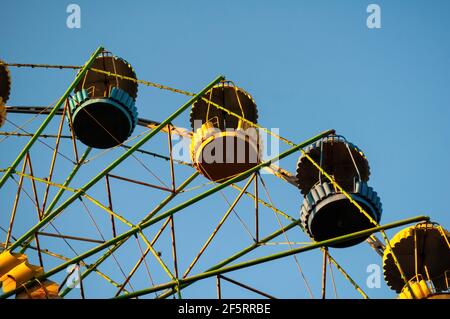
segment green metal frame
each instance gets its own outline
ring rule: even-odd
[[[126,238],[135,234],[167,217],[171,216],[185,208],[209,196],[265,167],[286,157],[314,142],[335,132],[334,130],[327,130],[303,142],[276,156],[271,159],[261,163],[250,169],[232,178],[225,182],[214,187],[195,197],[190,199],[152,219],[147,220],[142,223],[94,248],[56,267],[35,279],[28,282],[24,285],[28,286],[37,280],[41,281],[58,272],[65,269],[69,265],[74,264],[106,248],[119,242]],[[25,240],[32,235],[76,199],[84,193],[87,189],[93,185],[103,176],[119,164],[123,160],[153,136],[164,126],[169,123],[184,110],[198,99],[207,91],[218,82],[224,79],[220,76],[203,90],[184,105],[171,116],[164,121],[141,140],[89,182],[46,217],[20,238],[11,246],[11,250],[19,246]],[[3,294],[0,298],[6,298],[24,289],[23,286],[13,291]]]
[[[44,217],[49,214],[63,194],[82,165],[84,161],[87,157],[91,150],[89,146],[82,155],[82,156],[76,165],[75,165],[63,184],[43,214]],[[34,239],[35,238],[31,237],[27,240],[29,241],[24,242],[20,251],[20,253],[24,253],[28,249],[29,245]]]
[[[195,173],[189,178],[175,191],[164,200],[147,216],[138,224],[127,231],[74,258],[67,261],[35,279],[25,283],[25,287],[33,284],[37,281],[41,281],[63,270],[68,266],[81,261],[109,247],[113,246],[94,263],[82,274],[82,278],[86,277],[133,235],[142,234],[142,230],[164,219],[172,217],[176,213],[221,190],[230,185],[247,177],[265,167],[288,156],[310,144],[335,132],[329,129],[293,147],[279,155],[252,168],[227,181],[216,186],[170,209],[155,217],[158,212],[163,208],[185,187],[199,174]],[[181,279],[173,280],[167,283],[117,297],[120,298],[129,298],[166,289],[172,289],[162,294],[157,298],[165,298],[199,280],[291,255],[337,243],[353,238],[392,228],[418,221],[429,220],[427,216],[420,216],[404,220],[327,240],[299,248],[240,263],[230,266],[225,266],[230,263],[286,231],[300,224],[297,220],[212,267],[200,274]],[[182,113],[191,105],[202,98],[205,93],[218,83],[224,80],[224,76],[219,76],[148,133],[139,141],[116,159],[78,190],[58,207],[54,209],[65,189],[61,188],[44,213],[43,219],[13,243],[8,249],[12,251],[22,246],[21,252],[25,251],[37,232],[51,221],[74,201],[84,195],[88,190]],[[98,55],[103,51],[103,47],[99,47],[85,64],[67,90],[51,110],[45,119],[11,165],[0,179],[0,189],[17,167],[27,153],[76,86],[82,79]],[[87,148],[81,159],[75,166],[65,181],[64,186],[68,185],[77,173],[91,149]],[[23,286],[13,291],[3,294],[0,298],[6,298],[24,289]],[[65,295],[71,290],[67,287],[61,294]]]
[[[187,179],[176,189],[174,193],[172,193],[163,200],[146,218],[150,218],[153,216],[169,203],[178,194],[194,180],[200,173],[196,172]],[[92,264],[96,267],[89,267],[86,271],[81,274],[81,279],[85,278],[103,262],[126,241],[129,237],[117,243],[111,248],[95,262]],[[69,293],[73,289],[69,287],[66,287],[59,296],[63,297]]]

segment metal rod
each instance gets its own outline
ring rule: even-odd
[[[81,237],[66,235],[57,234],[44,232],[38,232],[36,234],[41,235],[39,236],[44,236],[58,238],[70,239],[72,240],[89,242],[96,243],[104,243],[104,241],[100,240],[93,239]]]
[[[174,267],[175,278],[178,280],[179,276],[178,269],[177,252],[176,248],[175,231],[174,221],[174,217],[173,215],[169,217],[170,223],[171,234],[172,250],[173,259]],[[182,299],[181,293],[180,289],[177,289],[177,294],[179,299]]]
[[[218,300],[222,299],[221,294],[221,279],[219,275],[217,275],[216,278],[216,282],[217,292]]]
[[[107,176],[120,180],[126,181],[132,183],[157,189],[169,192],[173,192],[174,190],[164,187],[136,180],[127,178],[120,176],[111,174],[107,174]]]
[[[47,108],[48,107],[39,106],[6,106],[7,113],[26,114],[38,114],[43,115],[51,113]],[[161,131],[167,133],[170,127],[173,133],[181,136],[191,138],[192,132],[186,128],[176,127],[172,126],[171,124],[167,124]],[[145,127],[152,129],[156,127],[162,123],[149,119],[139,118],[137,124],[137,125]],[[71,120],[71,116],[70,109],[69,107],[68,112],[70,126],[72,127]],[[55,114],[60,114],[63,112],[60,110]],[[50,134],[46,136],[51,136]]]
[[[139,149],[135,151],[137,152],[148,155],[168,161],[170,161],[170,157],[169,156],[165,156],[160,154],[148,151],[141,149]],[[8,136],[27,137],[31,137],[34,135],[30,133],[26,133],[8,132],[0,131],[0,136]],[[179,160],[172,159],[174,163],[192,167],[192,164],[190,163]],[[41,133],[40,138],[58,138],[58,135],[54,134],[42,134]],[[72,137],[68,135],[61,135],[60,138],[63,139],[72,139]],[[121,144],[123,145],[118,145],[122,148],[128,149],[132,147],[130,146],[125,145]],[[78,157],[76,157],[76,162],[78,162]],[[92,160],[91,158],[89,161]]]
[[[153,82],[142,80],[137,79],[119,74],[111,72],[101,69],[91,68],[90,71],[98,73],[103,74],[106,79],[107,76],[116,78],[116,82],[120,80],[126,80],[152,87],[177,93],[190,96],[194,96],[196,94],[179,89],[173,88],[168,86]],[[19,67],[17,68],[24,67],[34,68],[57,69],[80,69],[80,66],[66,65],[60,65],[38,64],[12,63],[4,63],[0,62],[0,65],[4,65],[12,67]]]
[[[67,109],[67,111],[71,135],[72,144],[75,157],[77,164],[79,161],[79,159],[77,146],[75,134],[73,128],[72,116],[71,111],[69,106]]]
[[[12,173],[20,162],[24,157],[29,150],[42,132],[47,126],[50,122],[53,117],[62,104],[69,96],[72,91],[85,75],[88,69],[89,69],[100,52],[103,51],[103,47],[99,46],[90,58],[79,72],[76,77],[72,83],[66,91],[56,103],[49,114],[44,120],[33,136],[28,142],[8,169],[4,174],[0,180],[0,188],[3,186],[7,179]]]
[[[110,175],[108,173],[105,177],[106,183],[106,187],[108,199],[108,207],[111,211],[113,210],[112,201],[111,191],[110,187],[109,178]],[[112,233],[113,237],[117,237],[116,228],[114,215],[112,215],[111,213],[110,217],[112,229]]]
[[[337,290],[334,278],[334,275],[332,267],[331,258],[329,258],[329,269],[332,283],[333,287],[334,295],[335,295],[335,299],[339,299],[338,298]]]
[[[177,253],[176,249],[175,232],[174,220],[173,216],[169,216],[171,233],[172,249],[173,259],[174,265],[174,269],[175,277],[177,278],[179,277],[178,272]]]
[[[16,67],[21,68],[19,67],[39,68],[58,69],[80,69],[83,68],[79,66],[67,65],[54,65],[44,64],[40,64],[12,63],[0,63],[11,67]]]
[[[174,170],[173,153],[172,139],[171,130],[171,125],[168,125],[168,142],[169,146],[170,164],[170,168],[172,184],[172,189],[174,192],[176,188],[175,183],[175,175]]]
[[[26,133],[10,132],[0,131],[0,136],[8,136],[27,137],[31,137],[34,135],[30,133]],[[42,134],[41,133],[40,138],[58,138],[58,135],[54,134]],[[68,135],[61,135],[60,137],[62,138],[69,139],[72,137]]]
[[[278,299],[270,295],[252,287],[244,284],[222,275],[218,275],[219,279],[220,278],[236,285],[243,288],[256,293],[269,299]]]
[[[170,161],[170,157],[153,152],[141,149],[136,150],[136,152],[137,152],[148,155],[168,161]],[[188,166],[192,167],[193,165],[191,163],[185,162],[181,160],[176,160],[172,159],[173,162],[181,165]],[[127,149],[131,148],[131,146],[123,145],[121,145],[121,147]]]
[[[52,180],[53,173],[56,161],[56,155],[57,157],[59,147],[64,120],[65,113],[68,106],[67,99],[64,108],[62,112],[60,124],[58,130],[57,136],[55,144],[55,148],[53,153],[51,162],[48,176],[48,180]],[[44,197],[42,205],[42,211],[45,211],[45,209],[48,197],[50,186],[50,184],[47,184],[46,187],[44,194]]]
[[[152,286],[153,284],[154,286],[154,282],[147,262],[144,257],[143,260],[146,270],[149,280]],[[139,239],[136,236],[136,242],[138,246],[139,250],[141,254],[141,256],[143,256],[145,252],[142,249]],[[149,248],[149,247],[148,246],[146,251],[148,254]]]
[[[366,241],[380,257],[383,257],[384,253],[385,247],[381,241],[375,236],[373,235],[374,236],[370,236]]]
[[[80,275],[79,277],[80,291],[80,293],[81,299],[85,299],[84,287],[83,282],[83,277],[82,279]],[[80,267],[79,263],[78,266],[79,267]]]
[[[429,221],[429,217],[425,216],[418,216],[415,217],[392,223],[367,229],[349,234],[322,241],[313,243],[307,246],[297,248],[285,251],[259,258],[214,270],[206,272],[183,279],[181,279],[177,282],[173,281],[124,295],[118,296],[119,299],[126,298],[132,298],[153,292],[174,287],[177,285],[189,283],[214,276],[233,271],[253,266],[259,264],[289,256],[296,254],[339,243],[356,238],[366,236],[376,232],[422,221]]]
[[[43,257],[42,258],[42,253],[40,245],[39,237],[38,234],[35,234],[36,248],[38,254],[39,264],[42,268],[44,268]]]
[[[255,201],[254,199],[255,211],[255,236],[256,242],[259,242],[259,201],[258,182],[258,173],[255,173],[254,183]]]
[[[39,222],[42,218],[42,212],[40,208],[35,180],[31,179],[32,188],[34,196],[35,205],[38,218]],[[39,238],[38,234],[35,234],[36,247],[37,249],[38,257],[40,264],[41,267],[44,267],[43,262],[42,254],[40,246]],[[32,168],[31,158],[29,153],[27,153],[25,161],[28,163],[29,170],[31,176],[34,176],[33,167]]]
[[[19,179],[18,187],[15,198],[13,208],[11,215],[7,234],[5,242],[6,248],[4,249],[8,249],[9,242],[11,238],[12,234],[12,231],[14,223],[17,210],[18,204],[20,198],[20,194],[22,189],[23,181],[23,175],[21,175]],[[26,161],[23,161],[22,173],[24,173],[26,168]]]
[[[327,264],[327,257],[328,253],[327,248],[324,248],[323,251],[323,258],[322,277],[322,296],[321,294],[322,299],[325,299],[326,297],[326,280],[327,272],[326,274]]]
[[[35,180],[32,178],[31,179],[31,181],[32,189],[34,197],[34,201],[38,215],[39,221],[42,217],[41,210],[40,211],[39,204],[38,195]],[[34,176],[34,173],[31,161],[31,157],[29,153],[27,153],[25,159],[25,163],[27,163],[31,177],[35,177]]]
[[[224,79],[224,76],[219,76],[198,93],[171,115],[167,118],[159,125],[147,134],[139,141],[108,166],[92,179],[83,186],[74,194],[52,212],[45,216],[42,221],[33,227],[16,241],[11,247],[12,250],[20,246],[26,239],[45,225],[82,195],[102,178],[127,158],[137,149],[149,140],[155,135],[164,127],[183,112],[191,105],[201,98],[203,94],[220,81]],[[6,174],[2,177],[10,176],[11,172],[9,168]]]

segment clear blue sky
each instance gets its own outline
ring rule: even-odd
[[[447,200],[450,153],[449,137],[450,105],[449,1],[310,1],[132,1],[75,1],[81,6],[82,29],[67,29],[66,24],[68,1],[16,1],[4,3],[0,12],[1,59],[9,62],[81,65],[99,45],[128,60],[134,67],[139,78],[193,91],[199,90],[219,74],[223,74],[251,93],[258,104],[260,125],[270,128],[280,128],[280,135],[299,142],[325,129],[334,128],[365,151],[372,167],[370,184],[379,193],[383,203],[382,224],[422,214],[429,215],[446,228],[450,228],[450,217]],[[180,238],[178,244],[181,272],[185,269],[226,209],[223,199],[218,195],[180,213],[175,219]],[[13,86],[9,105],[49,105],[62,94],[75,74],[70,71],[12,69]],[[307,299],[308,295],[292,257],[258,267],[236,272],[229,276],[279,297]],[[370,289],[365,286],[367,265],[382,261],[365,243],[351,248],[331,251],[334,256],[372,298],[391,298],[395,296],[382,281],[380,289]],[[115,182],[115,209],[135,223],[166,194]],[[193,272],[197,273],[252,242],[235,215],[230,220]],[[161,121],[185,101],[185,97],[140,86],[137,102],[140,117]],[[273,177],[264,175],[274,204],[296,218],[302,199],[297,190]],[[100,237],[78,202],[55,222],[64,234]],[[297,256],[316,297],[320,296],[321,256],[317,251]],[[16,188],[14,182],[9,182],[0,192],[0,225],[7,227]],[[0,144],[0,166],[5,169],[18,152],[26,139],[9,138]],[[73,183],[79,187],[121,152],[112,152],[87,166]],[[35,222],[35,213],[25,199],[19,209],[14,236],[19,235]],[[155,179],[132,158],[114,172],[155,183]],[[37,176],[46,176],[51,152],[39,144],[31,153]],[[86,282],[88,297],[104,297],[115,291],[93,274]],[[215,281],[211,278],[186,290],[183,297],[214,297]],[[374,2],[381,6],[382,29],[372,31],[366,27],[366,6]],[[131,243],[117,255],[127,273],[137,259],[136,243]],[[335,269],[339,297],[360,297]],[[272,231],[279,225],[270,210],[263,210],[261,219],[263,235]],[[138,156],[153,170],[168,180],[167,164],[152,158]],[[236,210],[252,229],[251,201],[246,199]],[[111,235],[104,212],[89,205],[106,237]],[[252,297],[256,296],[224,283],[223,297]],[[157,248],[163,252],[163,260],[172,266],[168,232]],[[99,268],[121,282],[123,278],[112,259]],[[156,282],[164,282],[168,279],[151,256],[149,264]],[[143,267],[132,282],[137,290],[150,285]],[[55,180],[62,182],[72,166],[62,159],[59,163]],[[64,243],[48,240],[48,245],[63,254],[74,256]],[[164,135],[144,147],[165,153]],[[88,193],[106,203],[103,184],[94,188]],[[307,242],[308,238],[297,229],[288,233],[290,240]],[[284,168],[294,172],[297,155],[281,162]],[[247,258],[259,256],[288,247],[270,246]],[[177,167],[178,183],[192,171]],[[10,114],[9,119],[19,125],[28,117]],[[174,123],[188,128],[187,113]],[[47,270],[56,265],[55,259],[49,258],[45,260]],[[72,156],[71,145],[62,145],[63,152]],[[89,246],[73,243],[73,247],[80,252]],[[43,118],[39,118],[28,127],[31,131]],[[57,121],[46,132],[55,132]],[[70,296],[76,299],[80,294],[75,290]],[[1,130],[14,130],[10,123]],[[206,182],[200,177],[194,186]],[[230,201],[234,190],[226,193]],[[32,193],[28,180],[25,188]]]

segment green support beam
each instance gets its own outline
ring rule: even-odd
[[[11,175],[15,170],[17,166],[22,160],[43,131],[47,126],[50,122],[61,106],[66,100],[77,85],[84,77],[89,68],[91,67],[94,61],[97,57],[104,49],[102,46],[99,46],[79,72],[70,86],[60,98],[42,123],[11,165],[4,174],[0,180],[0,189]]]
[[[261,163],[234,177],[218,185],[191,199],[186,201],[175,207],[156,217],[143,223],[140,227],[145,228],[180,211],[185,208],[217,192],[236,182],[241,180],[245,178],[264,167],[269,166],[271,163],[276,162],[284,158],[324,137],[334,134],[335,130],[327,130],[301,143],[296,145],[288,150],[276,156],[271,159]]]
[[[339,243],[359,237],[367,236],[379,231],[397,227],[412,223],[415,223],[423,221],[429,221],[429,216],[416,216],[418,217],[411,218],[380,226],[360,231],[315,243],[305,246],[285,251],[233,265],[225,267],[215,270],[209,271],[183,279],[179,279],[178,281],[173,281],[163,284],[131,293],[126,294],[116,297],[117,299],[132,298],[165,289],[174,288],[182,284],[188,284],[203,279],[215,276],[229,272],[245,268],[263,263],[282,258],[296,254]]]
[[[148,133],[139,141],[92,179],[83,186],[75,193],[58,207],[46,216],[37,224],[19,238],[15,243],[10,246],[10,250],[12,251],[18,247],[30,237],[34,235],[35,233],[49,222],[73,202],[81,196],[107,174],[132,154],[160,131],[167,125],[171,123],[171,122],[191,105],[199,99],[210,89],[220,81],[224,80],[224,76],[219,76],[188,101],[176,111]]]

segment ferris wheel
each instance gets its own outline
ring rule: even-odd
[[[3,298],[88,298],[94,296],[117,298],[183,298],[184,290],[210,279],[202,297],[223,297],[222,285],[229,284],[261,297],[275,298],[274,294],[230,277],[240,269],[255,269],[272,261],[292,258],[304,284],[301,288],[313,297],[311,283],[303,272],[299,258],[306,251],[319,250],[323,258],[319,265],[321,298],[338,297],[326,293],[329,286],[337,293],[334,276],[338,271],[363,298],[371,297],[332,254],[334,250],[344,250],[357,245],[365,245],[379,256],[387,285],[402,298],[450,298],[450,233],[428,216],[419,216],[382,225],[382,201],[374,188],[369,184],[370,172],[369,160],[360,148],[333,130],[326,130],[298,144],[259,125],[257,104],[251,94],[221,75],[195,93],[139,79],[131,63],[99,47],[83,66],[9,63],[0,61],[0,236],[0,279]],[[62,96],[50,106],[7,106],[12,84],[10,73],[12,68],[35,68],[73,70],[75,78]],[[161,122],[139,117],[140,99],[148,86],[186,97],[185,103]],[[275,204],[287,199],[273,197],[268,179],[277,179],[279,187],[294,189],[303,200],[297,212],[285,212]],[[270,157],[264,155],[266,136],[279,140],[286,149]],[[296,167],[279,167],[278,162],[287,157],[298,157]],[[384,230],[403,227],[391,240]],[[173,124],[184,118],[189,128]],[[195,227],[186,222],[195,218]],[[299,232],[304,242],[296,242]]]

